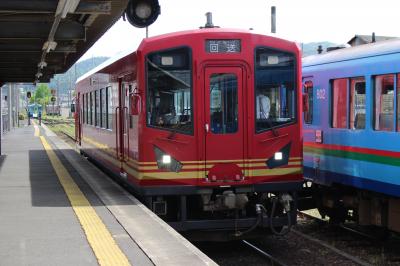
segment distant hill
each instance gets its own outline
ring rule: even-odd
[[[78,78],[87,72],[96,67],[108,59],[108,57],[92,57],[94,58],[87,59],[79,62],[73,65],[67,72],[63,74],[59,74],[55,75],[53,79],[52,78],[48,86],[52,89],[59,89],[58,94],[61,98],[62,95],[67,95],[69,89],[73,89],[75,83]]]
[[[319,45],[322,45],[322,48],[325,53],[328,47],[331,47],[338,46],[338,44],[326,41],[322,41],[324,42],[320,42],[302,43],[301,45],[303,53],[303,57],[305,57],[311,55],[318,54],[317,50]]]

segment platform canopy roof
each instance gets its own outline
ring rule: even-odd
[[[65,72],[121,17],[129,0],[0,0],[0,86],[7,82],[48,82],[54,74]]]

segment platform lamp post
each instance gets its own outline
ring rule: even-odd
[[[28,91],[26,95],[26,99],[27,113],[27,117],[28,125],[30,125],[30,114],[29,107],[29,103],[31,96],[32,96],[30,91]]]

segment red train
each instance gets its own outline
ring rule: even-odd
[[[294,43],[245,31],[210,28],[169,34],[144,39],[137,50],[108,61],[80,78],[76,83],[77,101],[76,131],[78,143],[82,152],[127,183],[143,202],[176,229],[188,233],[212,231],[230,232],[230,236],[239,236],[253,229],[261,230],[270,228],[274,233],[281,233],[280,228],[296,223],[296,193],[302,186],[301,91],[301,67],[299,47]]]

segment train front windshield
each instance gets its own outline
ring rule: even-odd
[[[147,57],[147,96],[147,124],[152,127],[163,128],[161,129],[177,131],[186,134],[190,134],[193,132],[192,105],[192,90],[191,79],[192,75],[191,64],[191,51],[187,48],[179,48],[175,49],[151,54]]]
[[[271,129],[272,127],[279,126],[291,123],[295,121],[296,113],[296,95],[295,91],[296,69],[295,58],[293,54],[262,47],[258,47],[255,53],[255,100],[256,114],[255,118],[256,124],[256,131],[260,132]]]

